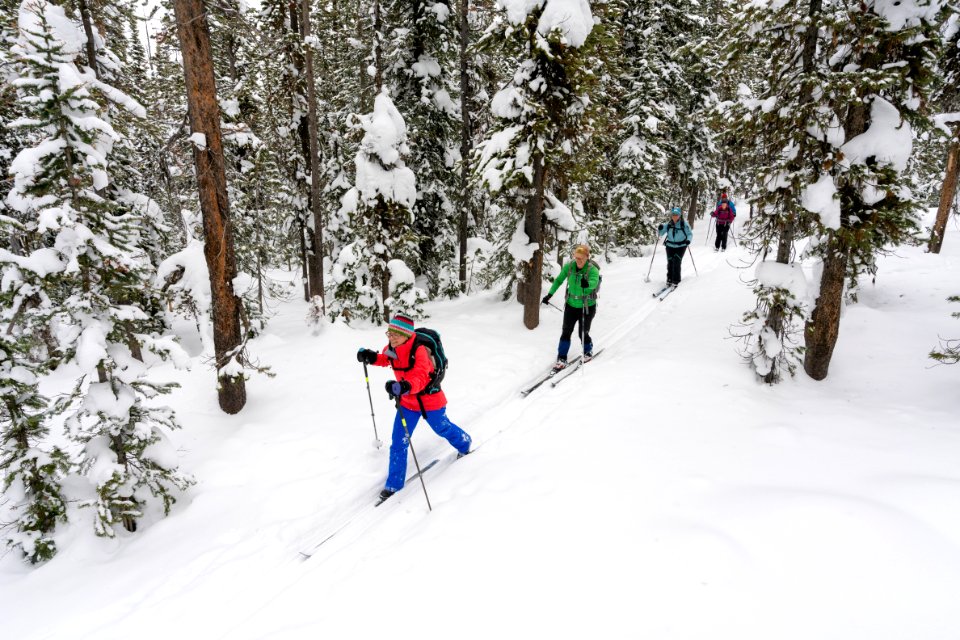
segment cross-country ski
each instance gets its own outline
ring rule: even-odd
[[[561,383],[564,380],[569,378],[582,369],[585,371],[586,369],[593,368],[591,362],[602,353],[603,349],[597,349],[589,359],[582,360],[572,367],[567,370],[563,371],[561,375],[555,376],[551,381],[551,386],[555,387]]]

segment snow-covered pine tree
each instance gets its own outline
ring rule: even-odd
[[[756,59],[769,61],[761,74],[757,74],[751,87],[742,84],[736,101],[723,104],[719,110],[727,128],[723,139],[737,141],[741,153],[750,159],[765,159],[755,178],[756,194],[753,199],[758,211],[740,235],[759,261],[753,288],[758,300],[755,308],[744,315],[742,328],[737,331],[744,343],[743,356],[766,383],[777,383],[785,373],[793,374],[802,357],[799,334],[806,298],[805,278],[794,253],[794,240],[806,236],[810,229],[809,214],[800,206],[804,189],[820,180],[819,163],[830,148],[825,136],[838,129],[835,114],[814,96],[820,95],[820,79],[824,74],[824,61],[817,57],[822,19],[821,0],[809,0],[804,3],[750,4],[737,16],[733,28],[740,36],[727,42],[727,65],[723,73],[736,76],[741,68],[757,68]],[[774,261],[767,260],[772,251]]]
[[[64,14],[64,10],[43,0],[28,0],[19,12],[19,36],[14,49],[20,78],[15,82],[24,116],[15,124],[24,130],[30,145],[13,162],[14,183],[6,202],[21,214],[36,219],[35,233],[25,244],[33,249],[22,258],[6,256],[6,267],[17,268],[23,283],[51,302],[51,333],[60,362],[77,368],[80,377],[71,399],[58,404],[59,411],[70,412],[66,422],[72,437],[83,446],[80,468],[92,484],[92,497],[85,503],[96,508],[95,529],[99,535],[114,536],[114,524],[120,520],[130,532],[154,497],[167,513],[177,492],[186,488],[191,480],[176,469],[176,457],[166,444],[165,432],[177,427],[172,411],[146,403],[172,386],[146,380],[151,362],[181,353],[174,340],[160,333],[163,323],[153,285],[154,272],[140,232],[153,226],[144,209],[133,205],[110,183],[110,155],[119,134],[104,118],[108,99],[142,117],[144,108],[76,63],[86,40],[79,26]]]
[[[668,101],[666,77],[681,74],[677,64],[669,59],[669,49],[660,38],[662,4],[651,0],[625,0],[623,16],[619,24],[619,35],[621,65],[620,78],[623,89],[619,112],[623,114],[617,129],[621,137],[613,170],[615,182],[609,192],[615,243],[630,254],[639,255],[641,245],[651,243],[654,238],[655,223],[669,199],[668,183],[665,178],[667,124],[675,115]]]
[[[36,563],[51,559],[58,552],[53,535],[58,524],[67,521],[67,502],[60,484],[72,466],[64,450],[49,441],[49,426],[52,409],[48,400],[38,392],[39,378],[53,360],[44,358],[44,343],[37,335],[45,330],[48,318],[49,300],[19,278],[18,257],[0,248],[5,288],[0,293],[0,403],[0,482],[6,503],[3,508],[3,535],[7,546],[18,549],[29,562]],[[22,235],[22,231],[10,223],[0,225],[5,233]]]
[[[500,3],[504,10],[481,39],[480,47],[501,50],[505,56],[519,61],[511,78],[492,99],[491,104],[497,123],[487,139],[478,146],[476,174],[492,194],[499,194],[504,205],[495,224],[500,229],[498,256],[492,266],[501,276],[517,282],[517,299],[524,307],[524,324],[529,330],[538,327],[544,256],[544,207],[550,185],[565,184],[561,169],[579,149],[591,130],[591,89],[596,81],[592,56],[596,36],[592,36],[595,24],[589,3],[584,0],[574,2],[506,0]]]
[[[617,55],[619,44],[614,25],[620,24],[619,2],[603,0],[590,3],[595,26],[591,32],[589,49],[582,62],[582,73],[591,79],[589,91],[589,116],[583,120],[586,135],[581,136],[573,153],[559,157],[552,176],[548,201],[553,197],[561,204],[545,206],[545,248],[549,247],[559,267],[569,257],[570,241],[588,243],[596,255],[610,250],[615,230],[609,195],[613,187],[613,174],[622,138],[619,123],[623,117],[617,112],[623,99],[619,70],[620,60]],[[552,279],[550,272],[546,272],[547,279]]]
[[[359,117],[363,137],[355,159],[355,184],[343,197],[341,215],[348,216],[348,222],[339,231],[348,231],[353,240],[342,246],[333,267],[333,278],[336,288],[335,297],[329,308],[333,318],[341,317],[348,322],[355,320],[379,323],[386,320],[391,312],[403,310],[416,316],[423,314],[420,305],[426,296],[413,282],[412,273],[400,256],[407,256],[416,251],[417,238],[412,228],[410,211],[416,199],[416,178],[404,161],[408,153],[404,120],[385,90],[375,99],[373,112]]]
[[[924,105],[935,66],[946,0],[926,0],[910,3],[893,3],[882,0],[857,1],[824,2],[825,25],[828,31],[821,54],[829,63],[829,71],[818,90],[818,99],[827,103],[836,115],[843,134],[822,162],[820,180],[806,188],[803,198],[805,208],[818,215],[814,220],[817,238],[810,249],[823,261],[816,301],[805,328],[805,372],[815,380],[826,378],[838,334],[846,281],[854,292],[863,272],[875,272],[875,257],[889,246],[904,243],[916,229],[918,204],[911,190],[911,178],[907,170],[913,143],[913,127],[925,125]],[[834,133],[825,134],[833,143]]]
[[[682,206],[687,211],[690,224],[701,215],[700,206],[704,195],[719,183],[719,153],[710,124],[710,115],[716,100],[714,63],[713,59],[720,47],[721,39],[708,37],[717,30],[705,31],[705,25],[712,25],[719,16],[710,16],[705,5],[689,0],[681,0],[663,7],[659,29],[659,39],[668,52],[673,71],[663,75],[661,82],[666,88],[666,109],[674,116],[666,120],[666,157],[668,179],[671,184],[671,206]],[[701,32],[707,35],[705,44],[697,40],[688,44],[686,40]],[[712,192],[708,202],[713,203]]]
[[[11,50],[16,38],[16,18],[19,0],[0,0],[0,53],[0,213],[10,216],[13,212],[8,210],[4,202],[11,183],[5,179],[9,174],[10,163],[24,146],[18,130],[8,124],[19,117],[19,108],[16,104],[16,91],[12,83],[16,78]],[[0,246],[6,246],[6,240],[0,240]]]
[[[458,44],[457,23],[449,0],[393,0],[387,12],[389,22],[394,25],[387,44],[389,62],[385,71],[386,83],[390,86],[396,107],[403,116],[407,127],[410,151],[408,165],[417,177],[417,199],[412,208],[414,232],[418,235],[417,252],[407,258],[411,266],[426,277],[431,295],[456,296],[460,291],[457,264],[456,204],[459,185],[455,168],[460,152],[458,91],[454,73]]]

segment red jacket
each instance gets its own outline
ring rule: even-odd
[[[394,375],[398,381],[406,380],[411,386],[411,392],[401,397],[401,406],[408,409],[419,412],[421,408],[418,398],[423,404],[423,409],[428,412],[445,407],[447,402],[443,391],[427,395],[417,395],[429,384],[430,374],[435,370],[427,349],[423,345],[418,346],[415,356],[413,368],[405,371],[398,369],[407,369],[410,365],[410,353],[415,340],[411,338],[393,350],[397,356],[395,360],[388,355],[392,350],[388,344],[378,356],[375,365],[384,367],[389,366],[394,367]]]

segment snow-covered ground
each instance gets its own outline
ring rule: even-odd
[[[377,509],[370,507],[385,479],[387,448],[376,449],[363,371],[353,355],[360,346],[382,347],[384,330],[331,327],[315,337],[304,327],[305,303],[285,302],[251,353],[278,375],[250,379],[247,408],[233,417],[217,408],[213,374],[199,357],[192,372],[163,371],[184,384],[170,400],[185,428],[172,436],[197,484],[167,518],[144,523],[140,532],[111,541],[95,538],[90,527],[75,527],[61,536],[59,557],[40,569],[29,569],[12,552],[0,559],[0,636],[7,640],[50,638],[656,638],[954,640],[960,636],[960,393],[960,366],[936,366],[925,356],[941,337],[960,337],[947,295],[960,293],[960,234],[953,220],[941,256],[908,247],[882,260],[878,277],[846,311],[828,380],[818,384],[802,375],[775,387],[762,386],[739,358],[729,328],[754,303],[735,249],[719,255],[703,245],[702,226],[693,246],[699,277],[687,260],[682,287],[660,304],[649,296],[665,274],[661,249],[651,284],[643,283],[649,259],[617,259],[603,265],[604,283],[593,337],[606,350],[584,373],[520,399],[518,390],[552,361],[561,313],[544,308],[539,330],[524,330],[519,307],[490,293],[427,305],[431,318],[420,323],[441,330],[452,363],[446,380],[450,417],[473,436],[479,449],[453,464],[454,451],[421,423],[413,440],[421,463],[441,459],[425,476],[432,513],[417,482]],[[370,369],[378,435],[388,444],[392,408],[382,388],[389,371]],[[336,532],[306,561],[298,554]]]

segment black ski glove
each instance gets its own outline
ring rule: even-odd
[[[552,296],[549,294],[548,294],[544,296],[542,300],[542,304],[549,304],[550,300]]]
[[[385,385],[385,390],[391,398],[398,398],[409,393],[411,389],[410,383],[405,380],[400,381],[388,381]]]
[[[362,348],[357,351],[357,358],[358,362],[369,364],[375,364],[378,354],[377,352],[369,349]]]
[[[658,226],[658,232],[662,232],[664,229],[666,224],[662,223]]]
[[[587,275],[583,275],[580,282],[582,290],[583,289],[585,289],[589,287],[589,280]]]

